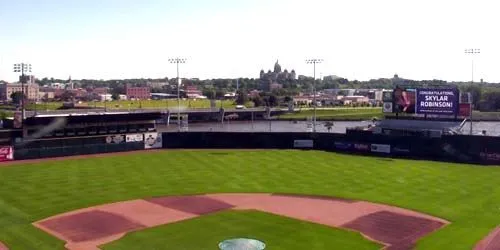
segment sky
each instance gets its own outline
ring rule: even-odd
[[[474,81],[500,82],[500,41],[498,5],[494,0],[422,0],[416,1],[400,0],[209,0],[134,0],[0,0],[0,79],[14,81],[17,77],[12,64],[23,62],[32,64],[33,74],[39,78],[45,77],[81,79],[107,79],[176,77],[176,66],[168,62],[169,58],[181,57],[188,60],[180,66],[181,77],[206,79],[213,78],[259,77],[260,69],[271,70],[278,59],[283,69],[295,69],[298,75],[313,75],[313,66],[305,63],[305,59],[318,58],[325,60],[316,67],[316,77],[335,75],[350,79],[365,80],[391,77],[395,74],[408,79],[438,79],[452,81],[471,81],[474,63]],[[473,56],[463,53],[467,48],[479,48],[481,53]]]

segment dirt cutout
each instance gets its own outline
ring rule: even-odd
[[[123,237],[126,233],[140,230],[147,228],[189,219],[223,210],[256,210],[273,214],[334,227],[357,231],[370,240],[384,245],[384,249],[411,249],[418,239],[450,223],[445,220],[409,210],[391,206],[361,201],[345,200],[323,197],[270,194],[209,194],[207,195],[179,196],[162,197],[113,203],[78,210],[54,216],[34,223],[35,226],[67,242],[66,248],[70,250],[99,250],[98,246],[108,243]]]
[[[7,246],[5,245],[1,242],[0,243],[0,250],[8,250]]]
[[[496,250],[500,249],[500,227],[497,227],[487,236],[483,239],[475,246],[474,250]]]

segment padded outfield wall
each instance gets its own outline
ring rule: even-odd
[[[437,160],[469,163],[500,164],[500,137],[457,135],[434,138],[418,136],[390,136],[373,134],[361,131],[358,133],[341,134],[329,133],[266,133],[210,132],[168,133],[163,133],[163,148],[185,148],[189,149],[202,148],[218,148],[241,149],[255,148],[268,149],[311,149],[371,155],[417,159]]]
[[[500,137],[457,135],[434,138],[418,136],[392,136],[372,134],[368,132],[360,131],[346,134],[326,133],[311,133],[247,132],[181,132],[122,134],[102,136],[42,139],[15,143],[13,147],[14,155],[14,160],[32,159],[78,155],[143,150],[153,148],[182,149],[309,149],[404,158],[437,160],[469,163],[500,164]]]

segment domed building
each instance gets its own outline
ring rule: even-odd
[[[274,71],[268,70],[267,74],[263,69],[260,72],[260,81],[261,89],[265,91],[270,91],[275,88],[281,88],[283,83],[284,82],[288,80],[294,80],[296,79],[296,75],[295,70],[292,69],[290,73],[286,68],[283,72],[281,66],[277,60],[274,66]]]

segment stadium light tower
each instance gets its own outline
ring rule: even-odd
[[[464,51],[466,55],[471,55],[472,59],[471,60],[471,87],[474,83],[474,55],[479,54],[480,54],[480,49],[465,49],[465,51]],[[473,131],[472,118],[473,109],[472,111],[472,103],[471,106],[471,111],[469,119],[470,119],[470,133],[472,136]]]
[[[471,67],[471,82],[473,85],[474,81],[474,55],[476,54],[480,54],[480,49],[465,49],[465,54],[471,55],[472,56]]]
[[[316,64],[323,62],[323,59],[319,59],[315,58],[313,59],[307,59],[306,62],[308,64],[313,64],[313,113],[314,111],[313,118],[313,131],[315,134],[316,130],[316,108],[317,104],[316,99],[316,89],[315,85],[316,75]]]
[[[181,131],[180,116],[180,94],[181,80],[179,77],[179,64],[183,64],[186,63],[186,59],[177,57],[175,58],[171,58],[167,60],[171,63],[172,63],[176,64],[177,70],[177,97],[178,107],[177,116],[178,128],[179,132]]]
[[[25,63],[16,63],[18,64],[14,64],[14,72],[17,73],[21,73],[21,94],[22,92],[21,99],[22,119],[22,123],[24,123],[25,115],[25,90],[24,85],[26,82],[25,72],[26,73],[30,73],[32,68],[31,69],[31,64]]]

